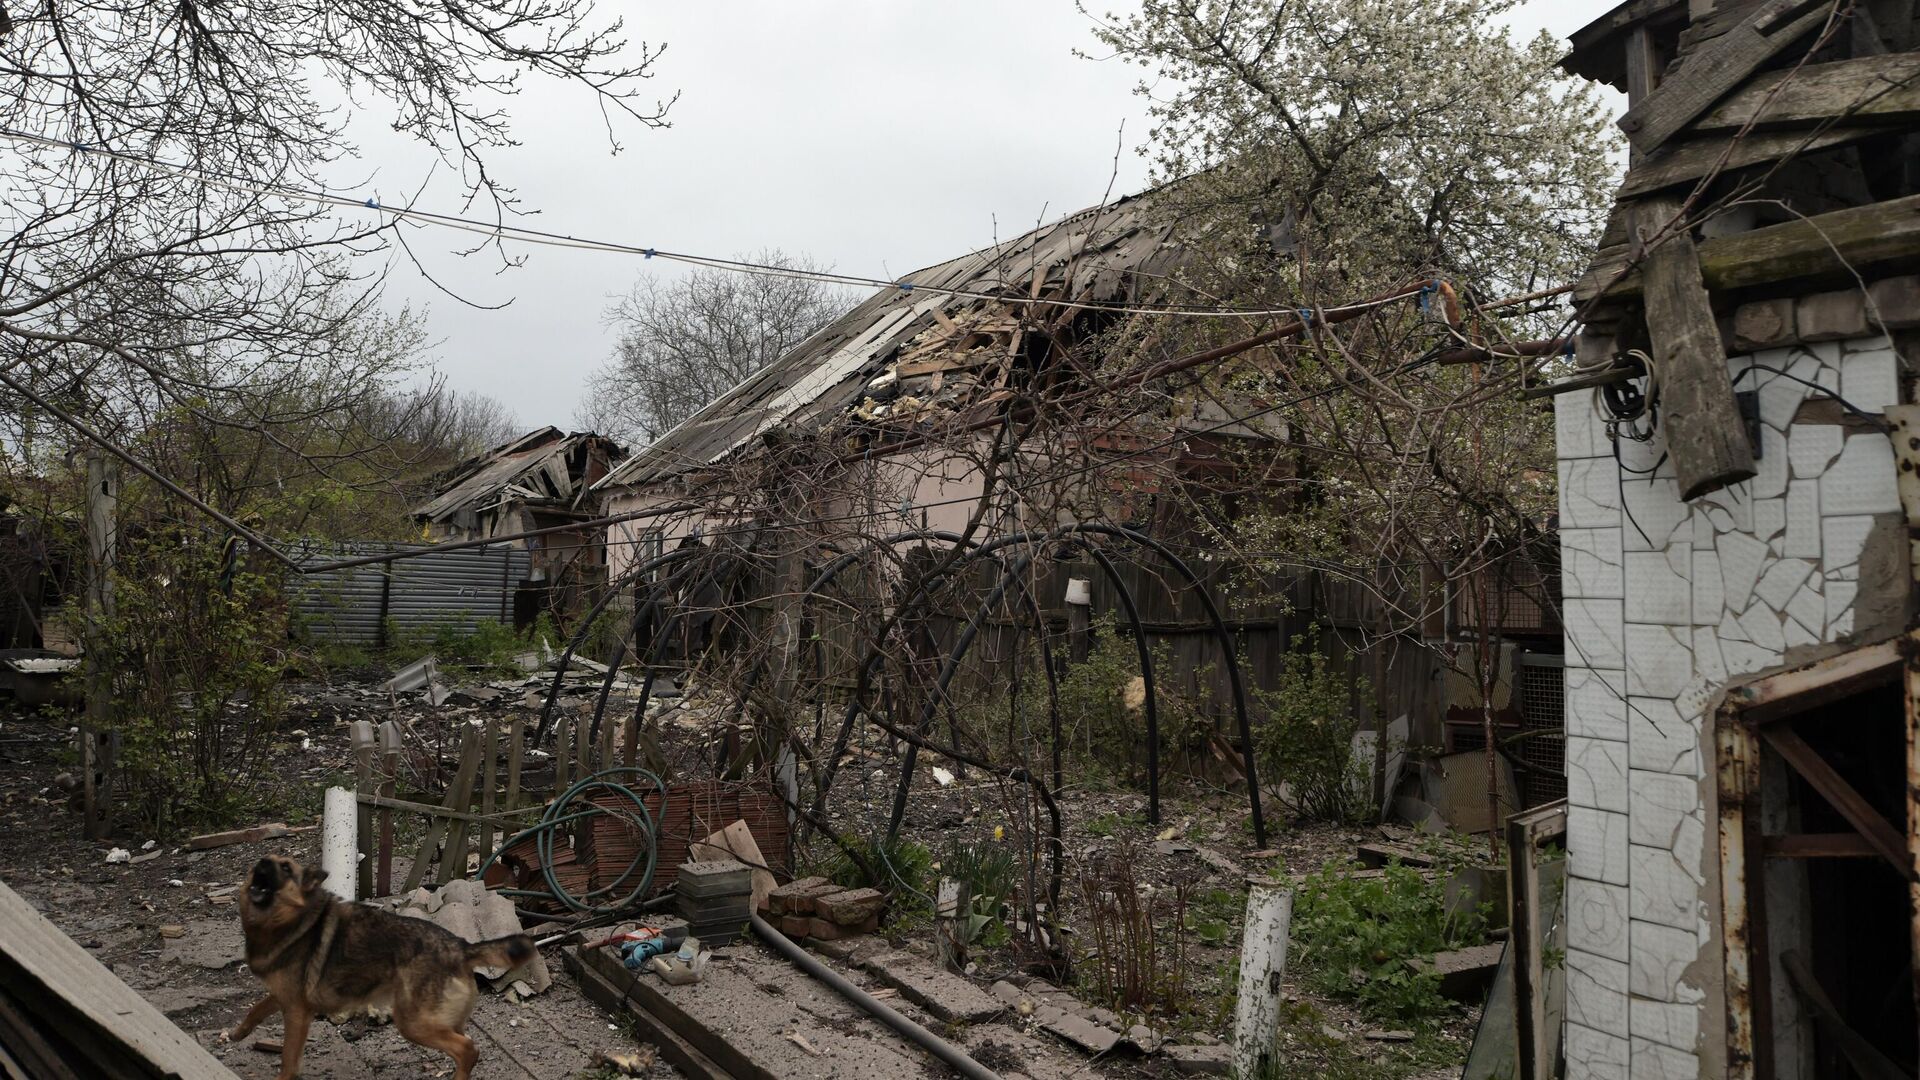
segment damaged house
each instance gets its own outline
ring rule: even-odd
[[[1575,34],[1567,69],[1626,91],[1633,158],[1596,263],[1574,290],[1583,321],[1576,372],[1556,396],[1567,681],[1568,853],[1565,1074],[1569,1078],[1914,1076],[1919,1055],[1915,973],[1920,837],[1912,531],[1920,514],[1920,414],[1913,389],[1920,328],[1920,29],[1913,0],[1853,3],[1632,0]]]
[[[459,464],[436,481],[436,496],[411,512],[429,542],[481,540],[493,537],[513,538],[539,530],[558,530],[509,542],[530,552],[530,579],[526,584],[536,591],[575,587],[601,580],[606,569],[602,529],[584,524],[598,515],[592,488],[626,457],[626,450],[611,439],[592,433],[565,433],[549,425]]]

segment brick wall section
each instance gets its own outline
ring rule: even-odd
[[[1556,399],[1566,652],[1566,711],[1569,829],[1567,1055],[1569,1080],[1695,1077],[1702,1067],[1702,1039],[1722,1039],[1723,1018],[1706,1014],[1720,975],[1714,829],[1708,810],[1713,764],[1702,718],[1729,677],[1778,666],[1793,648],[1848,639],[1872,597],[1858,597],[1864,551],[1904,532],[1883,525],[1900,511],[1888,438],[1815,401],[1835,393],[1873,413],[1898,400],[1897,360],[1884,336],[1765,348],[1727,361],[1737,389],[1759,390],[1763,445],[1756,479],[1689,504],[1681,502],[1661,440],[1620,443],[1618,461],[1589,393],[1570,393]],[[1732,322],[1735,339],[1796,330],[1802,320],[1832,329],[1851,317],[1826,296],[1741,308]],[[1920,299],[1918,282],[1882,287],[1908,296]]]

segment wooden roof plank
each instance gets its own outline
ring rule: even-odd
[[[1839,118],[1858,123],[1911,123],[1920,119],[1920,52],[1869,56],[1760,75],[1699,118],[1690,129],[1696,133],[1733,132],[1747,128],[1804,127]]]
[[[234,1074],[86,951],[4,884],[0,884],[0,951],[34,981],[97,1029],[100,1034],[151,1065],[155,1077],[177,1077],[183,1080],[237,1080]]]
[[[1773,0],[1758,9],[1741,24],[1684,59],[1647,98],[1631,107],[1618,123],[1637,151],[1652,152],[1753,75],[1767,61],[1826,22],[1829,13],[1824,8],[1801,14],[1817,0]]]

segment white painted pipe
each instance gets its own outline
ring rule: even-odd
[[[320,867],[328,874],[323,884],[327,890],[342,900],[354,901],[358,852],[356,848],[358,806],[354,792],[341,787],[329,787],[324,794]]]

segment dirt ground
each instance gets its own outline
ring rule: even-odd
[[[219,1032],[239,1019],[259,988],[242,963],[235,888],[255,860],[272,850],[312,859],[318,838],[310,831],[275,841],[189,853],[176,837],[147,837],[122,829],[108,842],[87,842],[55,776],[72,765],[65,719],[0,712],[0,878],[248,1080],[275,1076],[278,1056],[216,1042]],[[1272,825],[1267,847],[1256,852],[1242,794],[1182,783],[1165,794],[1160,824],[1145,821],[1145,796],[1101,783],[1067,790],[1062,799],[1068,869],[1060,922],[1074,925],[1078,873],[1124,857],[1141,885],[1209,897],[1227,929],[1216,943],[1191,942],[1187,961],[1195,1006],[1179,1023],[1186,1030],[1225,1036],[1231,1029],[1230,979],[1239,946],[1239,912],[1247,874],[1303,873],[1351,856],[1356,842],[1379,835],[1373,830]],[[586,1000],[552,954],[553,988],[526,1003],[485,994],[471,1025],[481,1054],[478,1080],[589,1076],[594,1053],[634,1048],[634,1039],[619,1022]],[[295,687],[293,712],[261,771],[278,783],[276,820],[311,827],[321,789],[351,772],[345,729],[352,719],[386,719],[391,703],[359,682]],[[448,1059],[404,1041],[388,1026],[319,1023],[309,1043],[304,1076],[312,1078],[445,1076]],[[954,839],[984,838],[1013,820],[1006,787],[971,774],[943,783],[923,766],[904,828],[939,855]],[[1302,1021],[1311,1028],[1290,1065],[1308,1070],[1331,1052],[1348,1066],[1378,1058],[1381,1076],[1407,1076],[1410,1070],[1385,1063],[1393,1049],[1368,1043],[1361,1034],[1376,1026],[1338,1003],[1313,1000],[1295,991]],[[839,825],[867,826],[887,809],[894,763],[882,745],[848,766],[834,800]],[[405,704],[419,729],[446,729],[477,710],[525,709],[515,692],[481,706]],[[1027,958],[1012,949],[979,949],[969,974],[982,985],[1018,972]],[[1090,1062],[1096,1073],[1172,1076],[1163,1060]],[[1445,1024],[1439,1039],[1463,1058],[1476,1015],[1464,1009]],[[107,853],[117,845],[138,861],[110,864]],[[925,936],[925,925],[896,928],[902,939]],[[277,1021],[270,1021],[254,1037],[279,1035]]]

